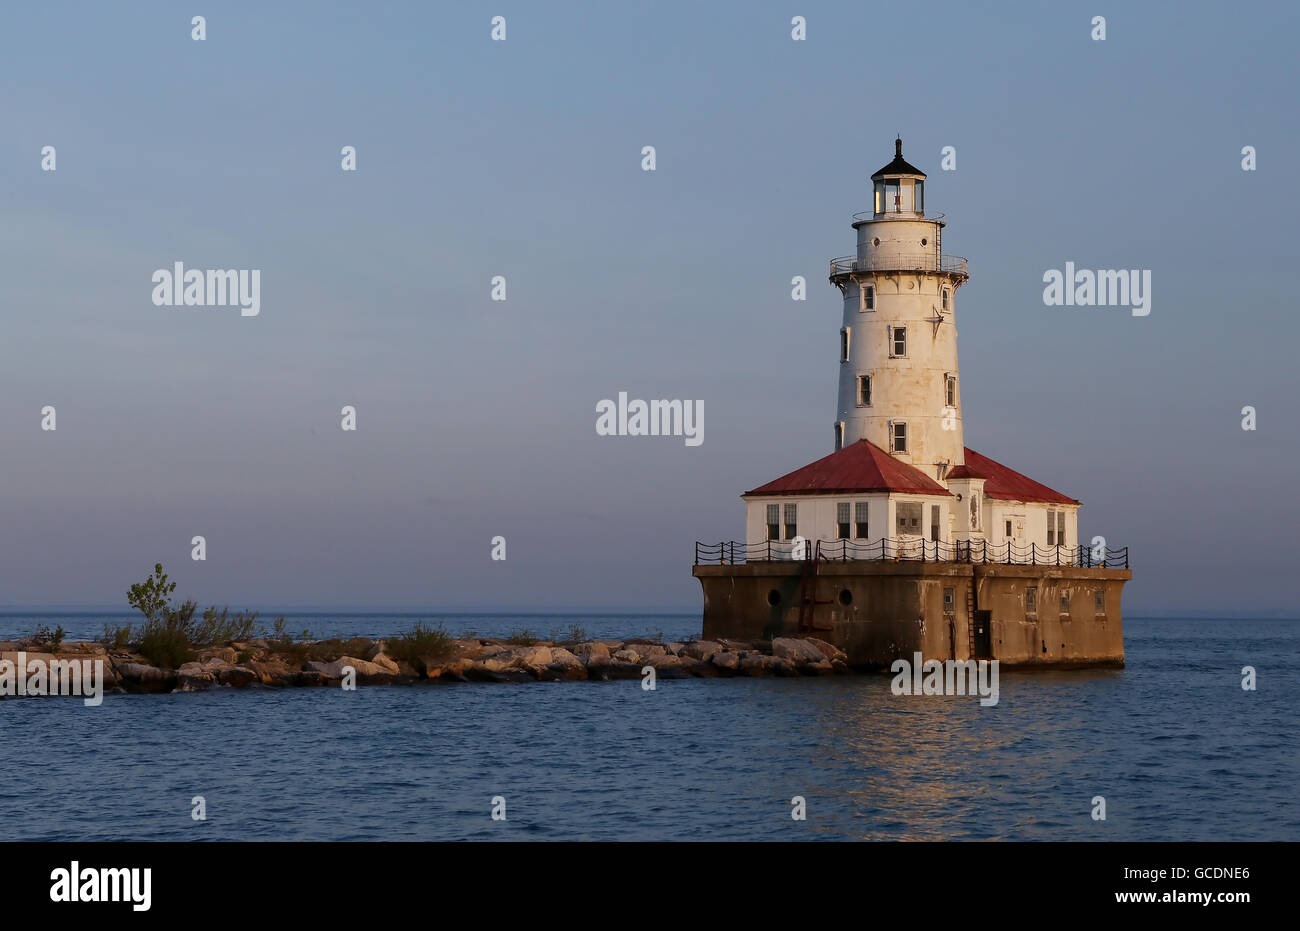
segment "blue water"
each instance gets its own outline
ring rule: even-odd
[[[1124,670],[1002,674],[1000,705],[983,709],[973,697],[894,697],[885,675],[816,679],[660,680],[656,692],[642,691],[639,681],[445,685],[210,692],[155,696],[111,695],[96,709],[73,699],[0,700],[0,813],[9,839],[441,840],[446,839],[949,839],[1300,840],[1296,711],[1300,704],[1300,622],[1281,620],[1129,620],[1125,624],[1128,665]],[[594,636],[691,635],[700,629],[695,617],[447,617],[447,628],[493,635],[525,627],[544,633],[578,623]],[[413,617],[353,616],[304,624],[320,634],[388,632],[409,627]],[[0,617],[6,637],[60,622],[74,636],[99,633],[103,618],[36,618]],[[1239,671],[1247,664],[1258,669],[1259,690],[1242,691]],[[490,820],[492,797],[505,796],[508,821]],[[791,820],[790,799],[807,799],[807,821]],[[1106,797],[1107,821],[1091,820],[1091,799]],[[206,798],[207,821],[191,820],[191,798]]]

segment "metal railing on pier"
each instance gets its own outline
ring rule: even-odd
[[[929,541],[916,537],[882,538],[870,542],[844,539],[831,541],[766,541],[759,543],[728,541],[713,544],[695,543],[695,565],[719,565],[764,562],[801,561],[811,559],[833,561],[905,561],[1076,567],[1085,568],[1129,569],[1128,547],[1118,548],[1005,543],[992,545],[987,541]]]

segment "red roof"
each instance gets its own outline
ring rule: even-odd
[[[985,478],[984,492],[986,496],[998,499],[1069,504],[1079,504],[1079,502],[997,462],[982,455],[967,447],[964,451],[965,467],[959,466],[949,472],[948,478]],[[964,469],[963,475],[957,473]]]
[[[874,492],[899,492],[948,496],[949,492],[918,469],[895,458],[885,451],[866,440],[859,440],[832,454],[746,493],[750,495],[801,494],[836,494]]]

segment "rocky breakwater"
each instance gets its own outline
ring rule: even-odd
[[[830,644],[813,638],[785,638],[755,642],[713,641],[656,642],[645,639],[518,643],[496,638],[452,639],[433,655],[392,656],[400,642],[364,638],[303,642],[260,639],[195,649],[193,659],[174,669],[156,665],[139,653],[94,642],[61,643],[57,658],[103,660],[105,690],[133,693],[197,691],[213,688],[336,686],[353,681],[358,684],[410,684],[436,682],[514,682],[641,679],[651,667],[657,680],[702,677],[823,676],[850,672],[844,653]],[[0,654],[13,660],[28,644],[0,642]]]

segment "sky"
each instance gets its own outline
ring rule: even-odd
[[[841,299],[826,279],[827,259],[854,251],[851,214],[870,208],[870,174],[891,159],[897,132],[908,160],[928,173],[927,209],[946,214],[945,251],[968,257],[972,276],[956,299],[966,444],[1082,501],[1079,535],[1132,549],[1125,613],[1228,612],[1292,615],[1298,519],[1295,234],[1298,6],[1288,3],[827,4],[799,3],[513,4],[21,4],[7,10],[0,34],[0,250],[0,438],[0,605],[123,604],[125,589],[161,560],[184,596],[231,606],[699,607],[692,545],[744,536],[743,492],[831,452]],[[1044,306],[1043,273],[1066,264],[1152,271],[1152,310]],[[260,269],[261,310],[155,306],[151,275],[179,260],[189,268]],[[702,400],[705,439],[597,436],[596,403],[618,396]],[[790,300],[794,275],[808,279],[808,300]],[[357,408],[357,430],[340,429],[342,406]],[[355,146],[357,171],[341,170],[341,147]],[[1257,430],[1241,429],[1243,406],[1256,407]],[[55,146],[56,171],[42,171],[42,147]],[[506,278],[506,301],[491,300],[493,276]],[[490,39],[495,15],[506,17],[506,41]],[[507,559],[492,560],[492,537],[506,537]],[[206,39],[191,39],[193,14],[205,16]],[[193,536],[205,536],[206,560],[191,560]],[[1257,149],[1257,171],[1241,170],[1246,145]],[[940,170],[943,147],[956,149],[956,170]],[[642,147],[655,146],[655,171],[642,171]],[[793,16],[806,18],[806,40],[791,39]],[[56,408],[56,430],[40,429],[45,405]],[[1106,16],[1106,40],[1091,39],[1095,15]]]

